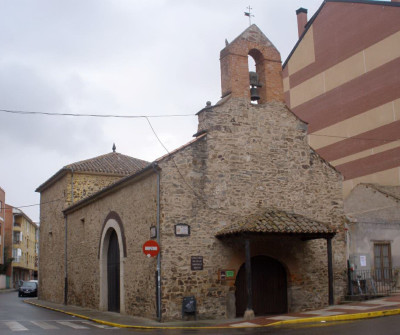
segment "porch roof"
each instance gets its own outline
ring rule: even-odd
[[[218,232],[216,233],[216,237],[224,237],[228,236],[248,233],[265,234],[285,234],[298,235],[307,238],[320,238],[334,235],[338,232],[336,228],[326,223],[311,219],[299,214],[291,213],[273,208],[269,208],[264,213],[249,216],[237,222],[227,226]]]

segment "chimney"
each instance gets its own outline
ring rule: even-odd
[[[298,8],[300,9],[296,10],[297,19],[298,29],[298,35],[300,39],[300,37],[304,31],[307,23],[307,9],[303,8]]]

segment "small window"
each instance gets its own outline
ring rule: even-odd
[[[391,275],[392,262],[391,257],[391,248],[390,243],[384,242],[380,243],[374,243],[374,262],[377,280],[386,280],[390,279]]]

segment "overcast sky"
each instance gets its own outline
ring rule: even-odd
[[[194,114],[204,107],[209,99],[214,105],[220,98],[220,82],[219,51],[225,47],[225,39],[231,41],[249,26],[249,20],[243,14],[250,1],[233,0],[34,0],[0,0],[0,109],[18,111],[85,114],[146,115],[163,115],[192,114],[184,117],[150,118],[151,124],[168,150],[172,150],[191,140],[197,129],[197,118]],[[118,152],[145,160],[152,161],[166,153],[154,135],[145,119],[99,118],[9,114],[0,111],[0,141],[1,145],[0,186],[6,191],[6,203],[16,207],[37,204],[41,201],[35,189],[65,165],[111,152],[114,141]],[[279,50],[284,62],[297,40],[297,24],[295,11],[300,7],[307,8],[309,19],[321,5],[322,0],[252,0],[250,4],[255,17],[251,19]],[[35,221],[39,221],[39,206],[20,208]]]

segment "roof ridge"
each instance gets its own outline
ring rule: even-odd
[[[332,225],[327,222],[323,222],[298,213],[288,211],[274,207],[265,208],[257,214],[253,214],[246,216],[235,222],[226,226],[216,233],[217,237],[242,233],[267,233],[272,234],[276,233],[289,234],[313,234],[316,236],[322,236],[333,235],[337,233],[337,229]]]
[[[40,192],[49,186],[64,175],[69,171],[74,172],[78,172],[92,174],[101,174],[117,176],[121,177],[135,173],[141,170],[151,163],[149,162],[116,152],[112,152],[66,165],[55,174],[38,187],[35,191]]]
[[[367,183],[360,183],[360,185],[368,186],[383,194],[391,197],[397,200],[400,200],[400,197],[394,194],[393,194],[389,191],[383,189],[380,187],[389,187],[391,186],[379,185],[381,184]],[[395,187],[397,186],[392,186]],[[400,186],[398,186],[399,187],[400,189]]]
[[[72,165],[77,164],[79,164],[91,161],[98,159],[104,158],[115,154],[116,155],[132,159],[141,160],[130,156],[126,155],[116,152],[111,152],[109,153],[103,154],[101,155],[86,159],[71,163],[64,166],[63,168],[68,168]]]

